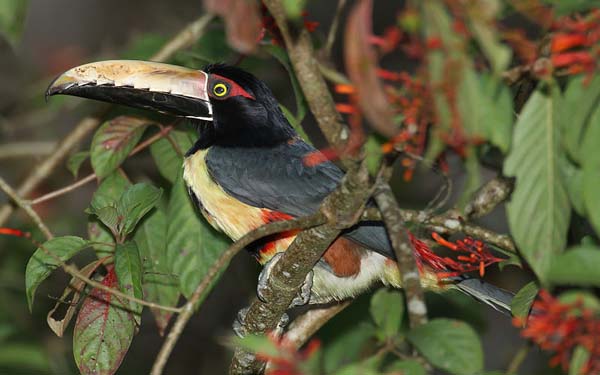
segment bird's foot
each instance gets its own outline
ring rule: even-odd
[[[234,332],[237,336],[241,338],[245,337],[247,333],[247,329],[245,325],[246,316],[248,312],[249,308],[250,307],[245,307],[238,311],[237,317],[236,318],[233,323],[232,327]]]
[[[245,307],[239,311],[235,320],[232,326],[234,332],[238,337],[242,338],[246,336],[248,332],[246,325],[246,317],[250,307]],[[290,319],[288,314],[284,313],[274,329],[269,333],[275,338],[279,338],[282,336],[285,329],[288,324]]]
[[[259,299],[263,302],[267,303],[268,299],[264,292],[268,289],[268,280],[273,270],[275,265],[283,255],[283,253],[277,253],[265,264],[258,278],[257,293]],[[314,272],[311,270],[307,275],[303,284],[297,296],[295,296],[290,305],[289,308],[306,305],[310,301],[312,285],[313,285],[313,278]]]

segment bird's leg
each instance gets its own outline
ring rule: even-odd
[[[277,262],[283,255],[283,253],[277,253],[265,264],[258,278],[257,293],[259,299],[264,302],[268,302],[264,292],[268,287],[268,280]],[[307,275],[301,288],[297,296],[295,296],[290,305],[289,308],[306,305],[310,301],[312,285],[313,285],[313,278],[314,272],[311,270]]]

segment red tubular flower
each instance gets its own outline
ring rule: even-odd
[[[12,236],[25,238],[29,238],[31,237],[31,233],[29,232],[25,232],[21,230],[13,228],[0,227],[0,235],[7,235]]]
[[[420,271],[424,265],[430,266],[440,279],[458,276],[471,271],[479,271],[480,276],[484,276],[485,267],[504,260],[494,256],[483,242],[469,237],[453,242],[447,241],[438,234],[434,232],[432,236],[437,243],[455,252],[464,253],[457,256],[456,260],[449,257],[442,257],[436,254],[423,242],[417,239],[411,234],[408,234],[414,248]]]
[[[597,313],[584,306],[583,299],[572,303],[562,303],[545,290],[541,290],[532,307],[532,312],[528,318],[513,318],[513,324],[521,328],[525,322],[526,324],[521,333],[523,337],[530,339],[543,349],[555,353],[549,362],[553,366],[560,365],[567,372],[574,349],[578,346],[583,346],[590,354],[590,358],[584,366],[582,374],[600,374],[600,318]]]
[[[561,34],[563,33],[554,35],[551,42],[551,52],[556,53],[564,51],[571,48],[585,46],[587,43],[587,37],[583,34]]]

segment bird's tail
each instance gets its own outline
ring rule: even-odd
[[[477,300],[490,306],[500,312],[507,315],[511,315],[511,302],[515,294],[495,286],[477,278],[462,277],[455,281],[454,287],[471,296]]]

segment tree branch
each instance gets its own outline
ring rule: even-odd
[[[21,184],[16,192],[21,197],[25,197],[29,194],[44,180],[52,173],[74,147],[80,142],[91,132],[100,125],[103,116],[108,106],[102,106],[103,109],[99,111],[96,115],[84,118],[79,123],[57,146],[53,153],[37,167],[32,172]],[[190,45],[202,35],[207,25],[214,16],[211,14],[206,14],[182,29],[155,54],[149,59],[158,62],[163,62],[169,59],[179,50],[185,48]],[[14,210],[13,205],[7,204],[0,208],[0,226],[3,226]]]
[[[55,149],[57,142],[53,141],[34,141],[30,142],[18,142],[0,145],[0,159],[15,158],[33,156],[44,156],[50,154]]]
[[[52,239],[54,236],[47,227],[31,206],[27,204],[24,200],[20,198],[17,192],[0,176],[0,187],[18,207],[22,208],[27,214],[34,222],[47,239]]]
[[[237,253],[250,244],[255,241],[266,236],[294,229],[302,229],[323,224],[326,220],[324,214],[318,213],[314,215],[292,220],[274,222],[260,227],[248,233],[230,246],[211,267],[207,274],[198,286],[187,303],[181,308],[182,312],[177,318],[173,326],[164,342],[151,370],[151,375],[161,375],[165,365],[174,347],[187,323],[193,314],[197,303],[207,290],[221,269],[226,266]]]
[[[264,0],[263,2],[275,19],[284,39],[291,62],[310,109],[327,140],[333,147],[339,151],[343,150],[345,144],[349,137],[349,131],[343,123],[340,115],[335,108],[335,104],[320,70],[315,54],[309,32],[303,27],[297,36],[293,36],[287,22],[285,11],[281,0]]]

